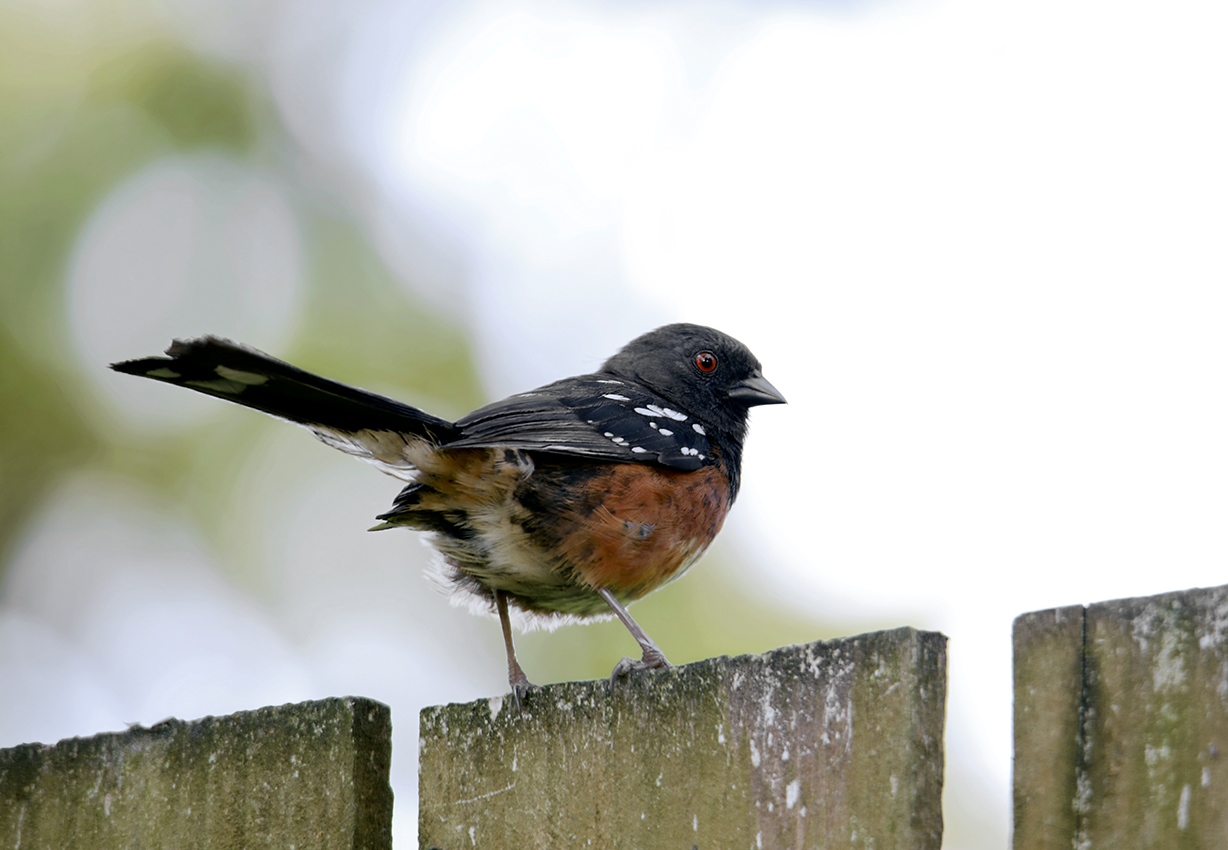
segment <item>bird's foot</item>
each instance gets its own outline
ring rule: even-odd
[[[540,690],[540,687],[532,683],[522,671],[518,669],[509,676],[509,683],[514,702],[518,711],[522,709],[522,699],[532,691]]]
[[[666,669],[672,667],[661,651],[655,647],[646,648],[641,659],[623,658],[617,663],[612,672],[609,681],[612,689],[615,685],[616,681],[620,678],[635,672],[654,669]]]

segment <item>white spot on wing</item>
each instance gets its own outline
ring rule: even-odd
[[[186,385],[231,395],[236,395],[240,394],[245,390],[247,385],[239,382],[220,378],[215,380],[193,380],[185,381]]]
[[[603,397],[611,400],[620,401],[630,401],[630,398],[616,393],[611,393],[607,394],[604,394]]]
[[[605,384],[622,385],[623,382],[617,380],[607,379],[598,379],[597,383]]]
[[[662,417],[672,419],[676,421],[685,421],[688,417],[687,415],[671,409],[654,404],[648,404],[647,406],[635,408],[635,412],[645,416]],[[605,396],[608,398],[612,396]]]
[[[266,383],[270,378],[266,375],[262,375],[245,371],[232,369],[222,365],[218,365],[214,370],[220,377],[246,385],[251,386],[260,385]]]
[[[630,449],[634,453],[645,453],[647,450],[642,447],[635,446]]]
[[[698,423],[693,423],[692,426],[693,430],[698,434],[706,436],[706,432],[702,425]]]
[[[664,436],[672,436],[674,432],[669,429],[660,428],[658,432]]]

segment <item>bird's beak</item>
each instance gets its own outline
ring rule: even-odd
[[[726,394],[729,398],[739,400],[748,406],[786,403],[784,395],[756,370],[750,377],[733,385]]]

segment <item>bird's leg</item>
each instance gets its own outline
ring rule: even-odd
[[[512,636],[506,591],[494,590],[494,596],[500,620],[508,662],[508,676],[512,694],[518,710],[521,708],[521,699],[530,690],[536,688],[529,680],[516,659]]]
[[[610,676],[611,687],[619,677],[636,670],[667,668],[672,666],[659,648],[631,616],[627,610],[608,589],[600,588],[596,590],[626,627],[642,649],[642,659],[638,661],[625,657],[616,665]]]

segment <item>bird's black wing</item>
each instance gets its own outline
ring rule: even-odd
[[[462,436],[444,444],[448,447],[509,447],[548,453],[610,460],[657,464],[681,470],[693,470],[716,463],[704,425],[688,413],[671,408],[668,402],[634,383],[597,374],[562,380],[530,392],[518,394],[474,411],[455,423]]]

